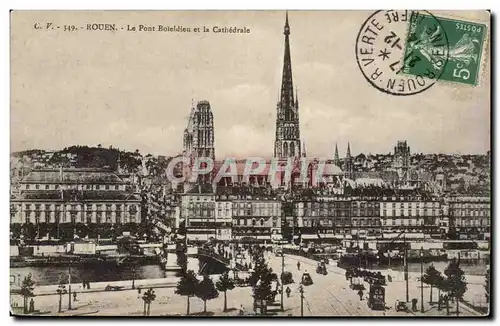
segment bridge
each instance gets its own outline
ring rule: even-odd
[[[197,254],[199,256],[201,256],[209,258],[227,267],[231,267],[231,263],[230,259],[224,257],[224,256],[220,255],[213,251],[198,247]],[[248,271],[248,268],[236,262],[235,261],[234,268],[237,271]],[[200,273],[206,266],[205,265],[201,266],[200,267]]]

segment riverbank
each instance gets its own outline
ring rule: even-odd
[[[137,291],[138,288],[146,289],[151,287],[156,288],[162,288],[175,287],[180,279],[179,277],[167,277],[169,278],[153,279],[129,280],[106,282],[96,282],[90,283],[90,289],[84,289],[82,284],[72,284],[71,288],[73,292],[77,292],[78,294],[100,292],[105,292],[108,286],[121,288],[115,292],[131,290]],[[57,294],[58,285],[44,285],[35,287],[34,292],[35,296],[44,296]],[[16,287],[11,287],[11,293],[16,294]],[[65,284],[67,290],[69,284]]]

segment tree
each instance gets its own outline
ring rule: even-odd
[[[32,280],[32,276],[30,272],[23,280],[20,293],[23,298],[23,311],[26,315],[27,312],[28,300],[30,297],[34,297],[34,281]]]
[[[67,293],[66,286],[62,280],[59,285],[57,290],[56,291],[59,296],[59,307],[58,312],[61,313],[62,311],[62,296]]]
[[[490,269],[488,268],[485,275],[485,286],[484,284],[485,292],[486,302],[489,303],[490,301]]]
[[[190,297],[191,297],[197,294],[197,289],[199,282],[193,270],[188,270],[181,278],[178,283],[176,288],[175,293],[187,297],[187,311],[186,315],[189,315],[190,311],[189,312],[190,306]]]
[[[203,300],[204,304],[204,311],[206,314],[206,304],[207,300],[211,300],[217,298],[218,296],[218,292],[212,280],[208,275],[204,275],[204,276],[203,280],[199,283],[197,287],[196,296]]]
[[[150,314],[150,309],[151,303],[155,300],[156,296],[155,292],[153,288],[149,288],[143,295],[142,298],[144,302],[144,315],[147,316],[145,315],[149,316]],[[147,311],[146,309],[147,307]]]
[[[235,288],[235,286],[233,280],[229,278],[228,271],[224,272],[216,283],[216,287],[218,291],[224,292],[224,310],[222,311],[226,312],[227,310],[227,291],[229,291]]]
[[[269,268],[263,259],[258,259],[255,265],[254,271],[249,278],[249,282],[252,287],[254,300],[260,301],[261,305],[261,314],[265,314],[267,302],[270,298],[272,294],[271,287],[271,283],[273,279],[273,273],[271,268]]]
[[[433,301],[433,289],[437,284],[438,280],[442,273],[435,269],[435,268],[432,263],[426,270],[426,271],[422,278],[423,283],[430,285],[430,303],[434,302]]]
[[[445,280],[442,274],[440,274],[437,278],[434,286],[438,289],[438,310],[441,310],[441,292],[446,292],[445,284]]]
[[[462,299],[467,289],[467,284],[465,280],[464,272],[459,266],[459,261],[454,259],[447,267],[444,272],[445,276],[446,274],[445,285],[449,296],[456,299],[457,315],[459,310],[459,300]]]

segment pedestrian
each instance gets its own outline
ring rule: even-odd
[[[363,291],[361,288],[358,292],[359,298],[360,296],[360,301],[364,300],[363,299]]]
[[[138,287],[137,292],[138,290],[138,294],[137,298],[140,298],[142,288],[141,290],[141,287]]]
[[[397,299],[395,304],[395,308],[396,312],[399,311],[399,307],[400,303],[399,299]]]
[[[300,267],[301,265],[299,260],[297,263],[297,267],[299,271],[300,269]]]
[[[73,301],[76,302],[77,300],[77,292],[75,292],[77,291],[73,292]]]
[[[34,304],[34,300],[35,299],[31,298],[29,306],[29,312],[33,313],[35,311]]]
[[[414,298],[411,300],[412,304],[412,309],[414,312],[418,310],[417,308],[418,300],[419,299]]]
[[[286,291],[287,297],[290,297],[291,290],[287,285]]]

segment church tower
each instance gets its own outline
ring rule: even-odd
[[[298,97],[294,98],[290,49],[290,43],[289,38],[290,32],[290,28],[288,20],[288,13],[286,13],[286,19],[284,29],[285,40],[284,59],[281,90],[279,102],[277,104],[277,109],[276,132],[274,148],[274,157],[282,158],[295,157],[300,157],[302,152],[301,149],[299,124],[298,103]]]
[[[196,105],[192,107],[188,123],[188,125],[184,131],[183,146],[183,155],[188,158],[192,165],[197,157],[210,158],[215,161],[214,133],[214,127],[213,114],[211,110],[210,103],[207,101],[199,101]],[[209,174],[199,176],[198,182],[203,183],[209,183],[211,178]],[[182,169],[188,168],[187,166]]]
[[[350,144],[348,141],[348,144],[347,151],[344,163],[344,174],[346,178],[353,179],[354,177],[354,171],[353,160],[351,154],[350,148]]]

